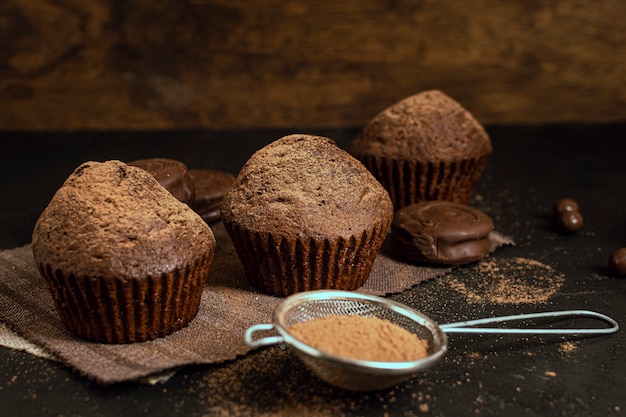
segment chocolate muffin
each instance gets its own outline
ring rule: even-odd
[[[422,201],[441,200],[467,204],[476,184],[492,152],[491,141],[483,126],[465,109],[457,102],[438,90],[430,90],[406,98],[384,110],[368,122],[350,145],[350,152],[367,167],[388,191],[396,209]]]
[[[495,228],[492,219],[481,210],[467,205],[441,201],[430,201],[409,205],[395,212],[392,224],[390,238],[391,247],[404,258],[421,263],[444,265],[459,265],[476,261],[485,257],[493,249],[490,234]]]
[[[195,190],[194,185],[189,175],[187,167],[184,163],[176,160],[165,158],[148,158],[131,161],[127,164],[139,167],[147,171],[155,177],[158,182],[180,201],[187,204],[192,204],[195,196]]]
[[[390,227],[393,216],[393,206],[386,191],[363,165],[328,138],[301,134],[296,134],[283,137],[256,152],[243,167],[221,205],[222,220],[232,240],[249,281],[263,292],[279,296],[284,296],[303,291],[321,289],[353,290],[363,285],[369,276],[375,258]]]
[[[216,242],[211,229],[191,208],[176,199],[145,170],[116,161],[83,163],[72,173],[56,193],[37,221],[32,236],[32,248],[36,264],[50,291],[61,320],[68,329],[79,337],[96,342],[121,343],[144,341],[167,335],[187,325],[197,314],[204,285],[214,254]]]

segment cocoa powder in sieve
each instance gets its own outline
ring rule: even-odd
[[[389,362],[395,362],[416,360],[428,356],[428,341],[421,339],[416,335],[401,327],[387,320],[374,317],[365,317],[357,315],[341,316],[337,314],[325,317],[294,324],[288,328],[293,336],[309,345],[326,352],[340,356],[361,360]]]

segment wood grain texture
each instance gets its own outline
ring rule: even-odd
[[[208,129],[360,126],[384,107],[424,89],[438,88],[458,100],[485,124],[625,121],[626,109],[626,2],[619,0],[473,0],[376,1],[372,0],[265,1],[226,0],[5,0],[0,3],[0,130]]]

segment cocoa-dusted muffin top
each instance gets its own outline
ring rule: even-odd
[[[350,149],[352,153],[407,160],[432,161],[447,161],[471,158],[492,153],[492,145],[489,137],[483,126],[465,109],[457,102],[439,90],[429,90],[406,98],[385,109],[369,121],[351,144]]]
[[[211,230],[202,219],[185,204],[179,201],[169,192],[147,171],[118,161],[84,162],[68,178],[56,193],[36,223],[32,238],[32,248],[36,261],[78,276],[107,277],[111,276],[137,278],[168,272],[191,263],[201,254],[215,247],[215,239]]]
[[[275,233],[289,237],[299,237],[324,238],[329,236],[349,237],[380,224],[389,222],[393,214],[393,207],[387,192],[362,164],[328,138],[303,134],[294,134],[282,138],[257,151],[245,164],[232,187],[225,197],[221,209],[224,222],[235,222],[249,230]]]

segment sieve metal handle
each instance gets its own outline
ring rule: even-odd
[[[469,333],[514,334],[584,334],[588,335],[595,334],[606,334],[615,333],[619,328],[618,323],[613,319],[603,314],[592,311],[584,310],[567,310],[563,311],[523,314],[479,319],[445,324],[438,326],[446,333]],[[538,318],[555,318],[557,317],[583,317],[595,319],[602,321],[611,325],[611,327],[570,329],[564,328],[528,328],[524,329],[520,328],[484,327],[467,327],[510,321],[519,321],[530,320]]]
[[[250,326],[245,332],[244,337],[245,343],[249,346],[254,348],[264,346],[280,343],[282,343],[284,340],[282,336],[269,336],[263,337],[256,339],[253,337],[255,332],[263,331],[267,331],[274,330],[274,325],[270,323],[261,323]]]

